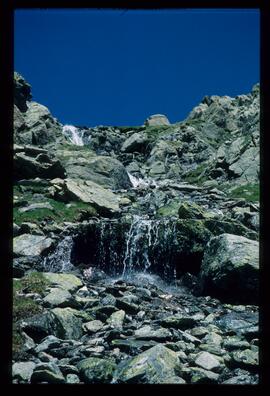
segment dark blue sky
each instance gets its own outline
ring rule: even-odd
[[[61,122],[67,124],[91,126],[100,125],[141,125],[149,115],[157,113],[166,114],[171,122],[182,121],[204,96],[213,94],[234,96],[249,92],[254,84],[259,81],[259,10],[222,10],[211,10],[120,11],[76,10],[17,10],[15,14],[15,70],[22,74],[32,86],[34,100],[48,107],[53,115]]]

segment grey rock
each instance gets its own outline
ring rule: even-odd
[[[124,152],[133,152],[135,151],[142,152],[146,150],[146,147],[149,142],[147,135],[139,133],[133,133],[129,138],[125,140],[121,148],[121,151]]]
[[[195,360],[195,364],[206,370],[212,370],[214,371],[221,368],[220,367],[221,365],[219,360],[213,354],[206,352],[200,352],[197,356]]]
[[[126,315],[124,310],[118,310],[120,311],[113,312],[109,318],[107,319],[107,323],[113,328],[121,330],[123,327],[123,323]]]
[[[172,335],[170,331],[167,329],[161,328],[154,330],[150,325],[146,325],[142,327],[135,331],[134,336],[134,337],[138,339],[153,340],[159,341],[171,339]]]
[[[22,234],[22,235],[15,237],[13,241],[13,254],[18,257],[19,256],[39,256],[46,253],[53,245],[53,240],[44,236],[35,235],[27,234]]]
[[[155,126],[166,125],[170,125],[168,118],[164,115],[160,114],[154,114],[156,115],[151,115],[151,116],[147,118],[144,124],[147,126]]]
[[[65,383],[65,378],[61,372],[57,365],[51,362],[52,363],[44,363],[38,364],[35,368],[33,373],[31,377],[31,383],[38,383],[45,382],[54,384],[58,384]]]
[[[204,283],[204,291],[209,293],[210,289],[214,289],[221,294],[229,293],[229,296],[246,302],[257,301],[258,297],[259,256],[259,247],[258,242],[250,240],[244,237],[230,234],[223,234],[219,236],[212,238],[207,246],[201,268],[200,276]],[[238,292],[234,295],[234,290]]]
[[[75,384],[80,383],[80,379],[79,379],[78,375],[74,374],[67,374],[66,379],[66,383],[69,384]]]
[[[64,273],[60,274],[56,273],[44,272],[43,275],[48,282],[49,282],[52,287],[60,288],[67,291],[71,293],[73,293],[83,286],[82,282],[79,278],[72,274]]]
[[[120,368],[115,380],[119,383],[148,383],[152,384],[169,383],[181,372],[181,366],[176,353],[162,345],[159,344],[132,358],[121,370]]]
[[[80,376],[85,383],[110,383],[112,379],[114,370],[115,370],[116,366],[114,362],[109,360],[92,357],[83,360],[78,363],[77,366],[79,370]]]
[[[69,291],[59,288],[52,288],[49,294],[48,293],[44,299],[43,297],[43,301],[47,306],[56,307],[62,307],[62,308],[74,305],[74,301],[72,296]]]
[[[55,308],[51,310],[52,319],[55,329],[55,335],[60,338],[65,339],[72,339],[77,340],[81,338],[83,334],[82,329],[82,321],[76,314],[76,310],[69,308]]]
[[[83,324],[83,329],[89,333],[89,334],[98,332],[98,331],[102,329],[104,325],[100,320],[94,320]]]
[[[32,97],[31,92],[31,87],[26,81],[19,73],[15,72],[14,73],[14,102],[15,104],[21,112],[25,112],[26,111],[28,107],[27,105],[27,101],[30,101]]]
[[[12,365],[12,375],[13,379],[18,379],[20,383],[21,382],[29,382],[30,379],[36,365],[35,363],[31,361],[26,361],[28,362],[17,362]]]

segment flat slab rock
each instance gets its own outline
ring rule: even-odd
[[[13,239],[13,252],[14,256],[38,256],[46,252],[53,244],[53,240],[44,236],[28,234],[23,234],[19,236],[18,236]]]

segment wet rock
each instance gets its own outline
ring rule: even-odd
[[[200,275],[204,284],[204,292],[210,294],[214,292],[224,297],[227,295],[231,298],[247,302],[256,302],[258,298],[259,255],[258,250],[258,242],[240,236],[227,234],[223,234],[211,239],[204,254]],[[238,292],[233,295],[234,290]]]
[[[125,364],[123,368],[119,368],[119,370],[115,377],[115,382],[122,383],[147,383],[151,384],[168,383],[175,380],[171,379],[177,377],[181,370],[181,368],[177,354],[159,343],[155,346],[138,355]],[[183,379],[180,383],[184,383]]]
[[[116,367],[115,363],[109,360],[91,357],[83,360],[78,363],[77,366],[78,367],[81,379],[86,383],[110,383],[113,376],[113,373]]]

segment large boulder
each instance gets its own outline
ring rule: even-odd
[[[51,310],[52,320],[52,325],[54,329],[54,335],[59,338],[64,339],[71,339],[78,340],[82,337],[83,333],[82,328],[82,322],[81,318],[76,315],[77,311],[71,308],[67,307],[68,308],[55,308]]]
[[[122,189],[127,189],[132,187],[127,171],[122,163],[116,159],[108,156],[97,156],[89,150],[81,150],[79,156],[77,152],[58,150],[58,156],[64,164],[68,178],[88,180],[92,181],[103,187],[115,190]]]
[[[110,383],[112,379],[114,370],[115,370],[116,366],[114,362],[110,360],[98,358],[99,357],[89,357],[91,358],[84,359],[77,364],[79,370],[80,376],[85,383]]]
[[[13,253],[15,257],[22,256],[39,256],[45,254],[53,245],[54,241],[50,238],[44,237],[46,236],[27,234],[23,234],[18,236],[13,239]]]
[[[58,199],[65,201],[73,200],[91,204],[95,207],[100,214],[109,215],[116,214],[120,212],[119,204],[119,200],[118,196],[111,191],[102,187],[99,185],[89,180],[69,179],[69,178],[63,181],[59,180],[54,183],[57,183],[53,185],[52,194]]]
[[[200,273],[200,277],[203,284],[204,293],[214,294],[225,299],[229,299],[246,302],[258,302],[259,264],[259,242],[241,236],[229,234],[222,234],[210,240],[205,251]]]
[[[116,382],[121,383],[146,383],[150,384],[171,383],[186,383],[179,375],[181,371],[180,363],[177,354],[173,351],[160,344],[155,346],[136,356],[127,363],[123,368],[119,370],[118,375],[116,375]]]
[[[139,133],[135,133],[125,140],[121,148],[121,151],[131,153],[135,151],[140,152],[145,152],[148,144],[149,140],[146,134]]]
[[[42,274],[48,283],[49,282],[50,286],[60,288],[69,292],[72,293],[76,291],[81,287],[84,286],[82,282],[79,278],[72,274],[62,273],[64,274],[46,272]]]
[[[16,180],[25,179],[29,179],[37,177],[43,178],[47,178],[52,179],[58,177],[65,177],[65,170],[59,160],[53,157],[47,150],[37,149],[37,150],[32,146],[19,146],[15,145],[14,149],[15,153],[14,160],[14,175]]]
[[[155,126],[166,125],[170,125],[170,123],[168,119],[165,115],[159,114],[154,114],[156,115],[151,115],[151,116],[147,118],[144,124],[147,126]]]

